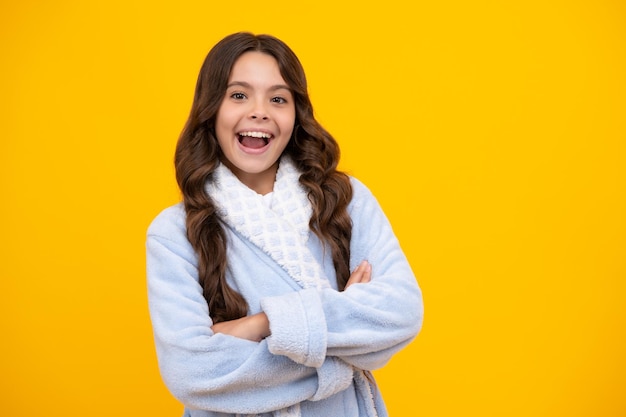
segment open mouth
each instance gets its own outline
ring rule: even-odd
[[[247,131],[238,133],[238,139],[241,144],[245,147],[253,149],[259,149],[269,144],[269,142],[272,137],[272,135],[268,133],[255,131]]]

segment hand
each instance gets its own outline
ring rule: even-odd
[[[352,273],[349,278],[344,289],[345,290],[350,286],[357,283],[367,283],[371,281],[371,274],[372,268],[368,261],[364,260],[359,265]]]
[[[213,325],[212,329],[214,333],[221,333],[252,341],[259,342],[271,334],[269,326],[269,321],[265,313],[259,313],[254,315],[243,317],[239,319],[222,322]]]

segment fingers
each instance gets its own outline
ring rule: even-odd
[[[357,268],[358,269],[362,269],[362,274],[361,278],[360,283],[367,283],[371,281],[371,274],[372,270],[371,265],[369,262],[364,260]]]
[[[368,261],[363,260],[351,274],[349,279],[346,284],[345,289],[347,289],[350,285],[358,283],[367,283],[371,281],[371,276],[372,270],[371,266]]]

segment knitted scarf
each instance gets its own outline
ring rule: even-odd
[[[261,195],[244,185],[224,164],[220,164],[213,173],[213,180],[207,183],[207,191],[215,203],[218,214],[224,222],[252,242],[284,269],[292,279],[304,289],[313,288],[321,289],[330,287],[321,267],[307,247],[307,243],[310,232],[309,223],[312,211],[311,205],[306,191],[299,181],[300,173],[290,157],[282,156],[274,185],[271,203],[269,208]],[[370,385],[359,370],[355,375],[355,381],[358,389],[371,404],[372,417],[376,417]],[[301,417],[300,404],[295,405],[273,412],[274,417]]]

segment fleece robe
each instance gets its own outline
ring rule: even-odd
[[[329,251],[311,231],[307,232],[306,246],[319,266],[327,285],[315,287],[305,287],[291,276],[288,271],[247,236],[226,223],[228,267],[227,282],[247,300],[250,314],[265,312],[270,322],[271,336],[258,343],[223,334],[214,334],[211,329],[212,321],[198,281],[197,257],[186,236],[185,209],[180,203],[161,212],[148,228],[147,249],[148,296],[160,372],[167,387],[185,407],[184,415],[191,417],[261,416],[288,415],[291,411],[304,417],[351,416],[383,417],[387,414],[380,392],[372,382],[359,377],[363,371],[378,369],[415,337],[421,328],[423,313],[421,292],[411,269],[386,217],[370,191],[358,180],[351,178],[354,195],[348,209],[353,225],[350,266],[352,270],[363,260],[368,260],[372,267],[372,281],[366,284],[356,284],[341,292],[337,291],[336,276]],[[370,386],[363,390],[363,381]]]

